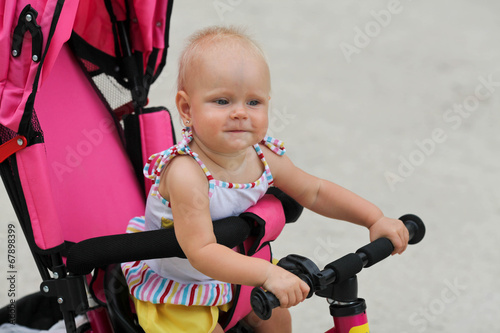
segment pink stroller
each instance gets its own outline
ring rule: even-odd
[[[1,322],[10,322],[38,329],[46,329],[62,318],[68,332],[142,332],[135,319],[119,263],[168,256],[184,256],[170,230],[124,234],[128,221],[144,212],[145,196],[151,184],[143,180],[142,169],[149,156],[174,144],[175,140],[169,111],[161,107],[146,107],[149,87],[159,75],[166,61],[172,0],[143,1],[129,0],[80,1],[49,0],[32,2],[25,0],[1,0],[0,11],[0,168],[3,181],[42,278],[40,292],[15,301],[15,306],[7,306],[0,311]],[[238,247],[242,252],[270,258],[269,242],[276,238],[264,225],[277,224],[282,228],[286,220],[295,221],[302,208],[278,191],[266,196],[254,211],[241,216],[213,222],[218,242],[233,248]],[[239,317],[229,313],[222,324],[225,329],[236,331]],[[238,302],[235,312],[249,313],[251,304],[247,302]],[[88,318],[88,323],[80,327],[75,324],[75,317],[82,314]],[[251,293],[235,285],[235,294],[249,298]]]
[[[149,88],[159,75],[166,61],[172,0],[141,1],[137,0],[72,1],[42,0],[30,4],[28,0],[0,0],[0,173],[42,278],[40,292],[15,301],[0,310],[0,323],[14,323],[36,329],[47,329],[63,318],[67,332],[143,332],[136,319],[119,263],[171,256],[184,257],[171,229],[125,234],[128,221],[143,214],[146,194],[151,184],[143,180],[142,169],[149,156],[170,146],[175,142],[170,114],[164,107],[146,107]],[[364,300],[357,298],[355,276],[360,270],[388,256],[393,250],[388,239],[380,239],[352,254],[331,263],[322,272],[306,258],[291,255],[280,261],[280,265],[304,278],[317,296],[335,299],[336,327],[329,332],[350,332],[352,327],[367,328]],[[276,239],[286,222],[295,222],[303,208],[276,188],[242,215],[213,222],[218,242],[245,254],[271,260],[270,242]],[[278,304],[273,296],[261,290],[243,286],[234,286],[233,308],[218,321],[227,332],[252,332],[240,319],[251,311],[251,300],[256,314],[265,320]],[[426,229],[416,216],[404,216],[414,244],[423,238]],[[88,320],[79,327],[74,319],[83,315]],[[13,262],[9,268],[15,274],[16,267]],[[9,230],[15,232],[15,224],[10,224]],[[15,252],[14,244],[9,250]]]

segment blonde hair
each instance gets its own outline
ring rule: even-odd
[[[262,50],[256,42],[247,34],[243,28],[232,26],[212,26],[198,31],[191,35],[187,42],[188,42],[179,59],[179,68],[177,84],[178,91],[185,90],[186,82],[187,70],[194,60],[209,50],[218,49],[222,47],[232,47],[244,45],[256,55],[261,57],[267,65],[266,58]]]

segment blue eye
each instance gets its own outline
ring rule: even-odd
[[[260,104],[260,102],[256,100],[252,100],[248,102],[248,105],[253,106],[258,106],[256,105]]]
[[[214,101],[216,102],[215,103],[219,105],[226,105],[230,103],[225,99],[218,99]]]

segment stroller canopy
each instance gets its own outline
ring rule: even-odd
[[[142,78],[146,78],[148,86],[154,81],[164,65],[168,43],[168,29],[171,1],[165,0],[152,1],[130,0],[81,0],[43,0],[34,2],[26,0],[0,0],[0,124],[14,132],[23,132],[27,124],[31,119],[34,95],[47,78],[63,44],[72,36],[80,51],[78,56],[92,66],[86,66],[93,71],[101,71],[114,76],[119,83],[125,86],[132,84],[126,77],[124,60],[127,56],[142,57],[142,67],[138,74]],[[129,37],[127,41],[119,37],[123,33],[127,33]]]

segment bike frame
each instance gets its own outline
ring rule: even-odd
[[[366,312],[366,305],[364,299],[359,299],[348,304],[343,304],[340,302],[333,302],[330,306],[330,311],[332,314],[334,325],[330,330],[326,331],[326,333],[369,333],[368,319]],[[351,315],[339,313],[336,314],[337,311],[342,312],[351,312],[356,314]]]
[[[330,304],[329,308],[334,322],[334,327],[325,332],[328,333],[368,333],[369,331],[368,320],[366,312],[366,304],[364,299],[357,297],[357,278],[354,276],[342,283],[329,289],[325,292],[320,292],[316,295],[323,297],[330,294],[333,298],[328,300]]]
[[[334,327],[325,332],[327,333],[369,333],[369,329],[367,317],[366,312],[353,316],[345,317],[334,317]]]

